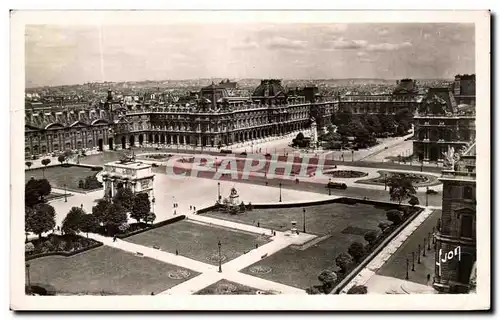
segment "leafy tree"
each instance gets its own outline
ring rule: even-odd
[[[44,175],[45,169],[51,162],[51,160],[47,158],[46,159],[42,159],[41,162],[43,166],[44,164],[43,171],[43,176],[45,177]]]
[[[417,197],[413,195],[409,197],[411,198],[410,199],[408,203],[413,207],[417,205],[419,205],[419,201],[418,197]]]
[[[134,203],[134,194],[131,189],[127,188],[120,188],[122,189],[118,189],[113,199],[113,202],[120,205],[121,206],[127,211],[131,211]]]
[[[105,219],[105,217],[110,206],[111,206],[111,202],[105,199],[99,199],[97,203],[92,209],[92,213],[98,223],[104,223]]]
[[[81,220],[84,215],[86,215],[85,211],[79,207],[72,207],[64,219],[62,225],[62,231],[66,234],[74,234],[72,235],[79,233],[81,230]]]
[[[98,222],[94,214],[86,214],[80,217],[80,227],[81,231],[86,233],[88,239],[88,234],[89,232],[93,232],[97,227],[98,226]]]
[[[337,129],[337,133],[341,135],[341,137],[353,136],[353,133],[352,128],[350,125],[346,124],[341,124]]]
[[[373,230],[368,232],[364,235],[364,239],[368,242],[371,247],[378,238],[378,232],[375,230]]]
[[[151,205],[148,194],[146,193],[138,193],[134,198],[133,205],[131,213],[131,217],[139,222],[142,220],[145,220],[146,216],[147,216],[151,209]]]
[[[347,291],[347,294],[366,294],[368,293],[367,288],[366,286],[362,285],[356,285],[352,287]]]
[[[386,212],[387,219],[393,223],[395,225],[397,225],[401,223],[403,219],[403,214],[401,211],[393,209]]]
[[[312,295],[318,295],[323,293],[321,289],[317,286],[312,286],[310,287],[305,290],[307,294]]]
[[[333,123],[338,126],[342,125],[346,125],[350,123],[351,122],[353,117],[352,112],[348,109],[342,109],[334,114]]]
[[[303,140],[305,138],[303,133],[301,132],[299,132],[296,137],[295,139],[298,140]]]
[[[348,253],[352,256],[354,261],[356,262],[360,262],[363,257],[365,253],[365,249],[363,245],[361,243],[357,242],[353,242],[348,249]]]
[[[28,210],[25,214],[25,227],[26,231],[35,233],[41,238],[43,233],[54,229],[55,225],[55,212],[54,208],[50,205],[43,203],[39,203],[34,206],[32,210]]]
[[[397,201],[401,205],[402,202],[407,199],[411,196],[416,194],[416,191],[412,183],[412,180],[404,176],[394,175],[388,181],[389,190],[391,201]]]
[[[378,116],[374,114],[368,114],[365,119],[365,127],[368,131],[373,132],[376,134],[380,134],[381,133],[383,129]]]
[[[147,223],[151,222],[152,225],[156,219],[156,215],[152,212],[149,212],[146,217],[145,220],[146,224]]]
[[[28,169],[32,166],[32,162],[30,161],[26,161],[25,164],[28,168]]]
[[[67,163],[72,156],[73,156],[73,152],[70,150],[65,150],[64,153],[65,159]]]
[[[345,273],[352,262],[351,256],[346,253],[342,253],[338,255],[335,260],[336,261],[336,265],[340,268],[342,273]]]
[[[391,115],[380,114],[379,117],[379,121],[381,125],[383,132],[394,133],[395,129],[395,125],[394,120]]]
[[[58,161],[62,164],[65,162],[66,158],[64,155],[59,155],[58,157]]]
[[[383,221],[379,223],[378,226],[381,230],[383,233],[390,225],[390,223],[385,221]]]
[[[33,206],[38,203],[44,202],[44,198],[50,194],[51,190],[51,186],[47,179],[41,179],[37,180],[32,177],[25,185],[25,205],[29,206]]]
[[[32,252],[35,250],[35,247],[32,242],[29,242],[25,244],[25,252],[31,253]]]
[[[118,203],[112,203],[108,208],[104,217],[104,223],[108,228],[108,230],[112,230],[115,234],[120,225],[126,222],[127,222],[127,214],[124,207],[122,206]]]
[[[324,293],[329,293],[332,289],[337,279],[337,275],[333,272],[328,270],[325,270],[318,275],[318,279],[322,284]]]
[[[239,206],[239,211],[241,212],[245,212],[246,208],[246,207],[243,201],[242,201]]]

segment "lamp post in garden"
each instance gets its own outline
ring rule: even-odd
[[[218,201],[222,200],[221,199],[220,188],[220,182],[218,182]]]
[[[409,269],[409,260],[410,259],[406,258],[406,275],[405,279],[408,280],[409,278],[409,271],[408,273]]]
[[[305,216],[306,212],[305,207],[303,210],[303,233],[306,233],[306,218]]]
[[[222,272],[221,263],[221,243],[219,239],[218,243],[218,247],[219,263],[219,268],[218,272],[222,273],[220,272]]]
[[[419,243],[418,248],[418,259],[417,263],[420,264],[421,263],[420,256],[421,247]]]
[[[27,279],[28,291],[31,291],[30,274],[30,265],[28,262],[26,265]]]
[[[423,257],[427,256],[426,255],[426,238],[424,238],[423,251]]]
[[[282,202],[282,197],[281,190],[282,184],[280,181],[279,186],[279,202]]]
[[[331,178],[329,178],[329,181],[327,186],[328,190],[329,196],[331,196]]]
[[[67,196],[66,187],[67,189],[66,184],[63,185],[64,189],[64,194],[65,202],[67,202]]]
[[[387,173],[384,173],[384,189],[386,192],[387,188]]]
[[[428,205],[428,198],[429,192],[428,194],[429,190],[429,188],[427,185],[426,190],[426,208]]]
[[[412,255],[412,271],[415,271],[415,253],[413,250]]]
[[[215,157],[215,161],[214,165],[217,173],[218,170],[217,159],[217,157]]]

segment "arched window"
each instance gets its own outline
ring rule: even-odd
[[[465,199],[472,200],[474,198],[473,189],[473,188],[469,186],[465,186],[463,190],[463,198]]]

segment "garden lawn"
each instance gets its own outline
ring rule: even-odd
[[[78,188],[79,180],[85,180],[86,177],[91,176],[95,176],[99,171],[92,171],[91,168],[84,167],[73,165],[67,167],[58,165],[56,166],[50,166],[45,169],[45,173],[43,173],[43,169],[39,168],[25,171],[25,183],[33,177],[36,179],[41,179],[45,177],[50,183],[53,188],[63,189],[65,184],[68,190],[73,190],[78,192],[91,191]]]
[[[423,249],[423,239],[428,237],[429,231],[432,235],[432,228],[436,227],[438,219],[441,217],[441,210],[435,210],[407,239],[401,246],[377,272],[377,274],[401,279],[405,279],[406,275],[406,259],[409,259],[409,281],[415,282],[420,284],[429,285],[427,281],[427,274],[430,274],[430,278],[431,284],[435,270],[435,252],[434,247],[431,243],[431,249],[429,252],[426,245],[426,257],[421,252],[421,264],[418,264],[417,252],[419,243]],[[412,267],[412,252],[415,252],[415,271],[411,271]]]
[[[306,289],[311,286],[320,284],[317,278],[320,273],[327,269],[337,270],[335,259],[340,253],[346,253],[352,242],[358,241],[365,245],[364,234],[371,230],[381,231],[378,227],[380,221],[386,220],[385,209],[377,208],[372,205],[360,204],[353,205],[339,204],[330,204],[305,208],[309,214],[306,223],[306,231],[319,234],[327,234],[331,236],[308,248],[301,250],[293,246],[284,249],[253,265],[254,266],[263,266],[272,268],[271,272],[263,274],[252,273],[250,270],[251,266],[241,271],[248,274],[302,289]],[[282,221],[283,217],[294,216],[301,216],[302,208],[290,208],[286,209],[276,209],[262,210],[270,216],[273,222]],[[301,222],[298,229],[302,230]]]
[[[319,235],[334,234],[339,233],[348,226],[357,226],[362,228],[371,229],[366,226],[374,226],[376,229],[379,222],[386,219],[386,209],[369,204],[363,204],[359,203],[354,205],[339,203],[331,203],[322,205],[287,208],[256,209],[235,215],[214,211],[209,212],[202,214],[212,217],[253,225],[259,224],[262,227],[280,231],[290,230],[291,226],[291,221],[296,221],[298,230],[302,232],[303,228],[304,219],[303,208],[305,211],[306,232]]]
[[[255,295],[260,290],[242,285],[238,283],[233,282],[223,279],[199,291],[194,295],[220,295],[224,294],[241,295]]]
[[[182,268],[145,257],[138,257],[131,253],[109,247],[103,246],[70,257],[50,256],[40,258],[29,261],[31,284],[48,284],[56,288],[56,293],[65,294],[73,294],[84,293],[97,295],[101,293],[116,295],[149,295],[153,292],[156,294],[168,289],[199,274],[190,270],[191,274],[189,278],[178,280],[171,279],[168,275],[169,272],[174,272]]]
[[[256,244],[261,245],[269,242],[269,238],[259,235],[234,231],[216,226],[212,226],[186,221],[182,221],[161,227],[129,237],[123,240],[151,247],[157,246],[162,250],[173,253],[177,250],[180,255],[209,264],[218,265],[218,243],[219,239],[221,243],[221,256],[226,257],[222,259],[222,263],[227,262],[255,248]]]

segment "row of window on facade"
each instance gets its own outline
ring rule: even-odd
[[[38,135],[37,133],[31,134],[28,135],[25,140],[26,141],[30,138],[35,139],[39,138],[42,142],[46,140],[46,138],[51,138],[56,139],[60,137],[64,137],[68,138],[69,137],[74,137],[72,136],[80,137],[88,135],[92,135],[92,133],[103,134],[105,130],[96,130],[94,131],[73,132],[67,132],[63,134],[60,136],[57,134],[47,134],[43,135],[43,134]]]

